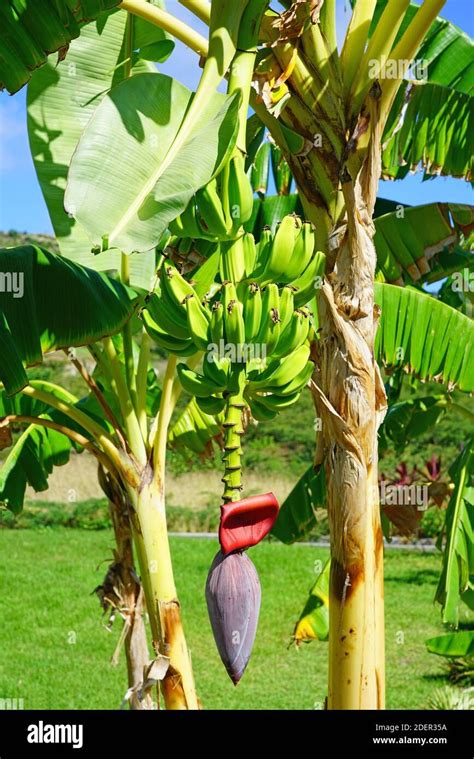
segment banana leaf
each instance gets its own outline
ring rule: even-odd
[[[329,591],[330,559],[325,564],[323,568],[310,591],[309,596],[294,630],[294,640],[297,645],[317,639],[321,641],[326,641],[329,636]]]
[[[375,350],[377,360],[388,367],[397,368],[402,367],[422,380],[434,380],[446,384],[450,390],[455,387],[465,392],[472,392],[474,388],[474,324],[473,320],[430,295],[408,287],[402,288],[387,284],[375,283],[375,296],[377,304],[381,307],[382,315],[376,337]]]
[[[436,592],[435,600],[441,605],[443,623],[457,627],[459,620],[459,607],[464,593],[474,590],[474,441],[471,439],[451,468],[450,475],[455,487],[446,512],[445,523],[445,542],[442,572]]]
[[[322,466],[317,473],[311,466],[297,483],[282,505],[271,534],[283,543],[290,544],[306,536],[316,523],[315,509],[319,507],[324,507],[326,501],[325,478],[324,470]]]
[[[465,657],[474,655],[474,631],[470,630],[464,630],[432,637],[426,641],[426,645],[428,652],[447,657]]]
[[[136,292],[104,274],[93,271],[34,245],[24,245],[16,248],[0,249],[0,267],[5,285],[0,292],[0,378],[8,394],[12,395],[22,389],[28,382],[25,368],[42,362],[44,354],[62,348],[86,345],[119,331],[133,314],[139,304],[139,298]]]
[[[155,55],[168,54],[174,44],[161,29],[138,18],[127,21],[127,14],[123,12],[105,14],[82,30],[80,37],[72,42],[66,59],[56,64],[51,60],[36,72],[28,86],[27,95],[28,130],[30,146],[38,178],[62,255],[90,268],[101,271],[121,270],[121,253],[113,249],[95,256],[91,249],[91,243],[85,231],[64,209],[64,196],[68,167],[81,135],[92,115],[108,91],[128,75],[155,71],[154,64],[141,59],[155,51]],[[146,255],[130,257],[130,283],[149,290],[155,270],[155,252],[150,250]],[[132,59],[127,66],[127,43],[132,49]],[[129,43],[130,22],[132,38]]]
[[[194,193],[218,172],[233,149],[237,135],[239,96],[230,96],[214,93],[192,126],[180,129],[194,94],[174,79],[160,74],[145,73],[134,76],[115,87],[103,98],[86,127],[71,161],[65,195],[65,208],[85,229],[92,245],[118,248],[128,254],[147,251],[158,244],[169,222],[184,211]]]
[[[201,455],[208,455],[212,453],[212,441],[221,435],[222,423],[223,419],[221,415],[215,417],[207,414],[202,411],[197,404],[194,397],[187,405],[169,432],[168,439],[169,444],[175,446],[180,449],[187,449]]]
[[[80,34],[81,26],[97,18],[101,13],[117,6],[121,0],[37,0],[33,3],[22,0],[10,0],[0,5],[0,16],[2,31],[0,42],[0,89],[6,88],[10,94],[15,93],[28,82],[34,70],[44,64],[50,54],[58,52],[59,60],[66,55],[69,44]]]

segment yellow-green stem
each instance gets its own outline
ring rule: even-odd
[[[161,399],[155,438],[153,442],[153,463],[155,480],[162,483],[164,482],[165,468],[166,450],[168,430],[173,410],[172,397],[176,369],[177,357],[171,355],[168,359],[168,361],[162,385],[162,390]]]
[[[135,370],[133,343],[132,326],[131,320],[128,320],[124,326],[122,332],[125,363],[126,379],[129,390],[131,400],[136,413],[138,409],[137,402],[137,388]],[[121,278],[123,283],[128,286],[130,283],[130,257],[122,253],[121,258]],[[132,26],[130,21],[130,27]]]
[[[168,32],[204,58],[207,54],[208,44],[206,39],[192,28],[169,13],[143,0],[123,0],[119,7],[126,11],[155,25]]]
[[[211,5],[205,0],[179,0],[180,4],[187,8],[189,10],[198,18],[205,23],[209,25],[210,21],[211,9]]]
[[[341,55],[341,62],[345,91],[349,92],[352,86],[352,83],[357,72],[366,46],[370,26],[376,6],[378,0],[358,0],[353,11],[346,35]]]
[[[142,335],[138,362],[137,367],[137,411],[138,419],[143,439],[146,441],[148,436],[147,413],[147,391],[148,369],[150,357],[151,343],[151,339],[144,329]]]
[[[125,380],[115,347],[111,338],[108,337],[103,340],[104,352],[107,358],[112,378],[112,387],[118,398],[131,449],[140,464],[144,465],[147,460],[147,453],[146,448],[127,384]]]

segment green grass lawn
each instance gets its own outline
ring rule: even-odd
[[[102,627],[98,601],[91,591],[100,583],[111,555],[112,537],[108,531],[94,532],[60,528],[48,530],[0,531],[0,698],[22,698],[27,709],[117,709],[126,688],[124,662],[113,670],[108,663],[118,637],[120,622],[111,634]],[[299,545],[288,547],[273,543],[265,543],[250,551],[262,583],[262,610],[255,648],[247,672],[237,689],[231,684],[217,654],[207,618],[204,589],[207,572],[217,548],[216,541],[173,538],[172,547],[185,626],[191,648],[198,691],[205,707],[231,709],[321,709],[325,695],[327,645],[316,641],[298,651],[287,647],[292,630],[313,580],[315,560],[326,558],[326,550]],[[439,660],[425,651],[424,640],[441,631],[438,609],[432,603],[439,570],[439,558],[434,555],[388,550],[386,560],[387,676],[388,708],[424,708],[431,691],[443,682]]]

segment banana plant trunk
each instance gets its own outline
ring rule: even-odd
[[[376,121],[372,126],[372,145],[362,169],[354,181],[346,171],[340,182],[345,204],[345,217],[333,232],[328,245],[328,272],[318,295],[319,314],[321,327],[320,339],[314,347],[316,367],[312,386],[322,430],[318,440],[315,465],[325,465],[331,538],[330,610],[328,709],[383,709],[385,704],[383,566],[383,546],[378,493],[378,458],[377,433],[386,409],[385,389],[374,356],[374,342],[379,313],[374,301],[374,280],[376,256],[373,240],[374,229],[372,219],[380,168],[380,145]]]
[[[196,693],[191,658],[186,642],[174,579],[166,520],[164,488],[161,478],[154,477],[152,467],[148,466],[143,473],[141,482],[137,490],[132,490],[130,494],[133,507],[133,523],[134,537],[152,633],[155,658],[153,663],[155,671],[161,673],[157,676],[165,707],[169,710],[195,710],[201,708]]]

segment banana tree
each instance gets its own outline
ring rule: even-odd
[[[154,3],[126,0],[108,20],[121,18],[128,11],[126,52],[112,69],[128,75],[100,90],[97,81],[84,105],[96,104],[71,161],[77,139],[58,142],[60,165],[48,156],[51,136],[35,152],[42,184],[49,187],[50,208],[60,242],[85,234],[77,248],[98,258],[94,268],[120,268],[122,281],[152,290],[152,284],[132,277],[132,265],[152,260],[148,274],[155,272],[154,249],[168,229],[176,239],[197,238],[219,243],[219,285],[231,282],[225,312],[232,315],[232,342],[240,344],[256,310],[252,301],[248,319],[242,309],[260,289],[265,290],[265,309],[272,317],[255,336],[278,356],[281,324],[279,309],[294,322],[292,349],[312,338],[311,386],[321,424],[316,453],[316,467],[324,466],[331,531],[331,550],[328,708],[382,708],[384,704],[383,549],[377,489],[377,431],[386,411],[386,394],[375,358],[375,336],[381,308],[376,302],[375,271],[379,252],[380,278],[401,285],[407,276],[426,275],[426,263],[407,223],[395,257],[381,225],[379,250],[375,250],[373,220],[379,176],[399,176],[398,164],[422,162],[426,173],[451,173],[469,179],[470,40],[436,17],[444,0],[426,0],[420,8],[398,0],[357,0],[341,51],[337,49],[335,0],[296,0],[278,14],[261,1],[187,0],[183,4],[211,27],[208,41]],[[119,399],[129,448],[122,482],[131,501],[136,543],[159,666],[163,656],[170,659],[163,687],[168,708],[197,705],[175,597],[164,514],[164,453],[173,395],[175,359],[171,358],[162,391],[162,412],[151,437],[144,428],[142,371],[135,377],[130,325],[123,333],[125,364],[122,373],[112,341],[97,355],[111,373],[112,387]],[[243,173],[246,150],[245,119],[249,102],[286,160],[288,172],[280,177],[286,203],[292,175],[304,217],[313,225],[313,250],[297,242],[298,224],[282,223],[274,235],[263,232],[258,251],[242,242],[242,228],[252,217],[252,198]],[[203,376],[180,369],[180,381],[192,392],[198,387],[211,412],[224,411],[226,465],[224,503],[232,504],[240,488],[240,409],[247,404],[255,416],[264,419],[283,406],[286,389],[296,403],[307,368],[281,387],[287,371],[273,364],[260,372],[257,366],[218,380],[203,394]],[[134,17],[173,34],[206,60],[200,84],[193,98],[178,83],[150,71],[131,76],[141,48],[133,34]],[[205,336],[206,310],[198,300],[211,286],[182,293],[190,338],[174,291],[175,326],[166,323],[166,286],[184,285],[170,266],[161,267],[158,303],[149,307],[148,329],[153,338],[175,356],[208,349]],[[388,335],[376,345],[385,357],[407,347],[412,322],[397,322],[395,314],[420,312],[428,329],[431,305],[416,299],[428,297],[393,285],[380,285]],[[469,385],[470,369],[459,355],[445,349],[445,332],[430,341],[429,372],[446,369],[452,381]],[[305,328],[309,313],[294,315],[295,296],[284,293],[290,305],[280,306],[286,284],[296,283],[296,298],[312,301],[316,284],[318,335]],[[428,64],[427,83],[405,81],[406,70],[417,55]],[[16,12],[12,15],[18,39],[36,19]],[[426,145],[420,149],[419,130],[407,123],[407,114],[421,114]],[[41,137],[43,111],[30,96],[30,116]],[[433,105],[441,92],[450,96],[450,108],[438,110]],[[216,96],[216,87],[228,73],[228,96]],[[57,207],[64,201],[69,217],[52,210],[55,195]],[[54,73],[37,102],[56,85]],[[148,563],[156,558],[160,570],[157,576]],[[42,49],[61,49],[61,44],[48,42]],[[288,260],[284,260],[282,241],[288,241]],[[69,164],[68,183],[64,196],[64,173]],[[249,276],[258,286],[247,291]],[[218,329],[219,306],[212,315]],[[47,173],[47,161],[57,173]],[[142,352],[139,368],[147,364]]]

